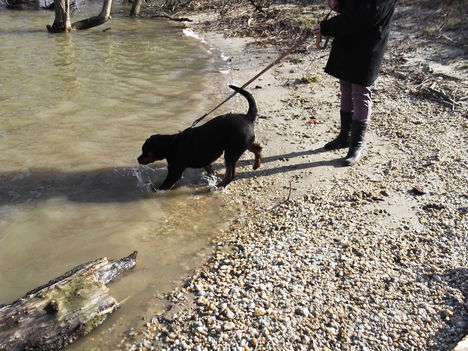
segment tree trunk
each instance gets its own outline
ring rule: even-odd
[[[130,13],[131,16],[139,16],[141,8],[142,0],[134,0],[133,3]]]
[[[54,0],[55,18],[54,22],[52,26],[47,25],[47,28],[50,33],[57,33],[70,32],[71,30],[70,11],[70,7],[69,0]]]
[[[75,22],[72,24],[70,23],[69,6],[69,0],[54,0],[55,8],[55,18],[54,22],[52,26],[47,25],[48,32],[55,33],[69,32],[73,30],[82,30],[94,27],[102,24],[106,22],[111,18],[110,14],[112,5],[112,0],[103,0],[103,6],[100,14],[96,16],[86,19]]]
[[[106,284],[135,266],[137,251],[127,257],[113,261],[102,258],[76,267],[50,282],[31,291],[21,298],[9,305],[0,306],[0,350],[18,351],[23,350],[56,350],[74,341],[79,337],[88,333],[103,322],[109,314],[119,307],[119,303],[109,295]]]

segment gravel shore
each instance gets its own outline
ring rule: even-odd
[[[227,205],[238,209],[238,215],[214,244],[213,254],[201,268],[166,297],[173,304],[167,312],[155,317],[142,328],[131,332],[131,337],[122,343],[122,349],[134,350],[451,350],[466,334],[468,329],[467,168],[467,104],[453,91],[468,91],[466,70],[459,70],[460,60],[453,60],[450,67],[444,54],[456,52],[456,48],[444,47],[445,51],[429,49],[434,43],[420,37],[417,41],[407,42],[406,7],[399,10],[383,73],[374,87],[374,113],[365,157],[356,167],[340,168],[340,160],[347,151],[323,152],[322,145],[336,134],[338,119],[338,84],[323,72],[327,52],[310,49],[305,53],[295,53],[250,87],[260,107],[256,130],[257,138],[264,148],[264,163],[261,169],[252,172],[250,154],[240,162],[238,179],[223,192]],[[229,83],[243,83],[276,57],[277,50],[246,44],[250,40],[226,39],[218,33],[202,33],[205,40],[231,58],[231,73],[226,76]],[[239,98],[235,110],[243,109]]]

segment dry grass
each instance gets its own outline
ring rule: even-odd
[[[322,2],[317,5],[311,5],[305,6],[286,4],[271,4],[260,11],[253,6],[250,1],[242,0],[227,1],[223,0],[212,1],[202,0],[192,1],[186,11],[205,11],[208,9],[215,11],[220,15],[216,22],[206,23],[206,26],[212,29],[216,27],[222,30],[227,29],[228,36],[249,36],[255,38],[259,41],[268,42],[280,46],[287,45],[301,36],[305,34],[310,34],[314,25],[322,20],[326,14],[328,8],[326,4]]]
[[[155,6],[157,2],[170,4],[169,8],[154,6],[177,16],[177,12],[183,13],[184,17],[190,17],[191,13],[211,11],[218,14],[216,20],[204,23],[208,30],[222,30],[229,36],[250,36],[261,42],[266,42],[279,46],[288,46],[299,37],[305,34],[310,34],[313,26],[324,18],[329,9],[326,1],[320,0],[219,0],[152,0]],[[400,16],[410,18],[417,32],[431,39],[439,39],[450,42],[454,45],[461,47],[467,47],[466,24],[468,0],[399,0],[397,6],[401,9],[409,9],[400,12]]]
[[[468,7],[468,0],[400,0],[399,6],[409,6],[418,9],[415,11],[416,22],[424,27],[426,34],[434,36],[446,32],[454,32],[453,34],[463,37],[466,30],[466,22]]]

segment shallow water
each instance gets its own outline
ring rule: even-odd
[[[142,316],[148,317],[162,305],[160,296],[204,255],[226,214],[219,194],[207,191],[199,171],[187,172],[182,186],[171,192],[152,193],[149,187],[162,181],[165,173],[164,162],[154,166],[139,167],[135,159],[145,139],[153,133],[173,133],[185,128],[202,113],[207,104],[206,97],[199,92],[206,91],[207,74],[213,71],[214,59],[195,39],[183,36],[180,29],[161,21],[125,17],[125,12],[114,13],[112,21],[90,30],[69,34],[49,35],[44,26],[53,22],[53,12],[6,11],[0,9],[0,150],[0,303],[8,303],[77,265],[100,257],[121,258],[135,250],[139,252],[136,270],[110,285],[111,294],[119,300],[130,298],[105,324],[71,349],[114,349],[121,331],[140,325]],[[81,9],[81,18],[99,12],[99,4]]]

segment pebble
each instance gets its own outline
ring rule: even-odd
[[[227,322],[229,323],[225,323],[223,327],[223,330],[227,331],[235,329],[236,325],[232,322]]]

